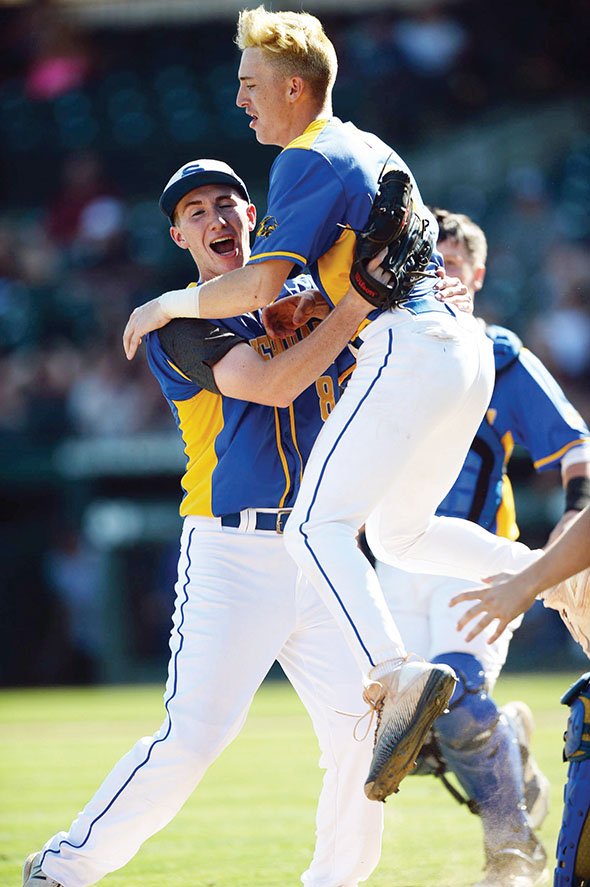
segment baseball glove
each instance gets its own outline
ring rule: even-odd
[[[433,242],[428,232],[428,222],[417,214],[412,203],[412,183],[408,174],[397,168],[382,174],[365,229],[357,234],[357,241],[350,276],[351,284],[368,302],[377,308],[390,309],[408,300],[410,291],[418,278],[431,275],[425,271],[433,250]],[[386,247],[388,252],[379,267],[388,273],[386,283],[375,278],[368,270],[368,262]]]

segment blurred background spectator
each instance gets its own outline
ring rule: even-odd
[[[190,266],[171,243],[156,202],[163,185],[178,165],[201,155],[228,160],[247,181],[262,216],[268,170],[277,151],[257,145],[235,100],[238,53],[232,43],[238,3],[226,0],[211,14],[209,4],[82,0],[24,2],[0,7],[0,508],[5,531],[0,542],[0,683],[147,677],[166,660],[165,639],[171,605],[170,538],[176,536],[181,453],[170,414],[142,359],[126,363],[119,340],[132,307],[191,278]],[[352,2],[312,0],[304,6],[321,17],[339,52],[340,71],[335,94],[335,113],[388,139],[411,164],[427,202],[472,215],[489,237],[488,275],[478,309],[488,320],[511,326],[551,369],[586,419],[590,419],[590,123],[585,35],[589,8],[579,0],[563,0],[559,7],[535,1],[365,3],[360,13]],[[517,454],[512,469],[525,541],[541,545],[562,503],[554,482],[532,475],[529,463]],[[530,650],[514,645],[515,656],[530,662]],[[31,650],[51,664],[43,671]]]

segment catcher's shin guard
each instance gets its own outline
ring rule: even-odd
[[[561,826],[557,846],[557,862],[554,877],[554,887],[581,887],[590,884],[590,673],[586,673],[562,696],[562,703],[569,705],[571,709],[565,736],[564,759],[569,762],[567,781],[564,793],[564,806]]]
[[[486,846],[491,851],[531,840],[531,828],[525,810],[522,760],[518,743],[513,731],[486,690],[485,677],[481,664],[472,654],[450,653],[435,657],[434,662],[444,662],[454,668],[458,682],[447,712],[435,722],[434,730],[447,766],[454,774],[470,800],[470,808],[481,816]]]

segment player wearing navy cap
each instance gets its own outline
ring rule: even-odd
[[[365,522],[370,543],[382,559],[436,572],[459,571],[469,580],[513,566],[523,566],[537,557],[520,544],[503,541],[468,522],[435,518],[435,511],[456,478],[491,397],[494,372],[492,346],[475,320],[436,301],[431,276],[417,282],[405,306],[372,315],[354,339],[358,347],[357,367],[344,394],[322,430],[306,468],[297,502],[286,530],[286,546],[341,625],[366,681],[365,701],[379,713],[374,756],[365,787],[368,797],[382,801],[411,769],[429,726],[450,699],[455,677],[449,665],[410,660],[375,574],[355,544],[358,528]],[[237,104],[244,109],[259,142],[282,147],[271,169],[267,209],[247,266],[192,290],[170,292],[133,312],[124,334],[124,348],[131,359],[144,333],[163,326],[174,316],[221,317],[265,306],[275,299],[294,264],[309,268],[315,284],[330,305],[337,305],[347,291],[356,231],[364,229],[381,174],[392,167],[402,169],[411,179],[413,210],[436,244],[436,226],[404,161],[378,138],[332,116],[331,94],[337,71],[336,54],[318,19],[306,13],[268,12],[261,7],[240,13],[237,42],[241,51]],[[442,260],[434,252],[428,271],[434,272]]]
[[[278,659],[310,714],[318,738],[325,775],[317,813],[316,850],[302,881],[310,887],[354,887],[369,876],[380,856],[382,811],[364,797],[362,782],[372,754],[369,738],[358,745],[339,710],[358,711],[361,701],[357,666],[333,618],[309,582],[301,579],[283,544],[282,530],[298,491],[305,461],[353,360],[347,352],[333,362],[369,309],[353,291],[348,301],[314,331],[317,321],[307,322],[296,336],[275,343],[268,339],[257,313],[223,321],[178,320],[147,338],[147,358],[175,417],[187,457],[181,513],[184,517],[165,703],[166,717],[158,733],[140,740],[116,766],[68,830],[53,837],[25,863],[23,883],[30,887],[84,887],[126,864],[148,837],[166,825],[175,815],[215,759],[240,730],[254,694],[274,660]],[[244,182],[226,165],[214,160],[200,160],[184,165],[168,182],[159,204],[171,221],[171,239],[194,257],[201,282],[241,266],[249,256],[249,236],[256,219]],[[285,283],[285,293],[302,292],[312,281],[301,274]]]

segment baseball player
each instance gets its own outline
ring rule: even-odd
[[[530,826],[539,826],[548,809],[548,785],[527,748],[533,717],[524,703],[511,703],[502,714],[490,695],[507,655],[509,643],[517,623],[512,624],[491,644],[486,643],[492,629],[469,642],[455,629],[456,615],[447,608],[451,598],[469,584],[457,578],[411,574],[386,564],[377,564],[377,572],[389,607],[407,647],[432,660],[448,663],[461,678],[448,712],[434,723],[434,740],[428,743],[428,756],[420,764],[419,773],[453,771],[469,798],[470,806],[480,814],[484,833],[486,874],[478,887],[530,887],[543,876],[545,856]],[[547,370],[510,330],[490,325],[485,329],[494,346],[496,378],[492,399],[455,484],[436,513],[468,519],[493,532],[514,539],[518,536],[512,490],[505,470],[515,443],[527,448],[538,471],[560,469],[565,492],[566,509],[554,532],[561,532],[590,498],[590,431]],[[474,298],[485,278],[487,247],[484,231],[466,216],[436,210],[439,231],[438,248],[444,258],[446,270],[463,281]],[[525,794],[530,820],[523,809],[523,764],[515,740],[515,726],[525,755]]]
[[[590,509],[588,505],[549,546],[540,560],[517,575],[492,577],[488,588],[460,593],[451,601],[451,605],[476,600],[480,601],[463,613],[456,627],[462,631],[475,617],[481,617],[467,634],[467,639],[474,639],[484,632],[488,633],[494,619],[498,623],[489,636],[488,643],[493,644],[513,621],[530,607],[539,595],[546,606],[558,610],[576,641],[580,644],[585,653],[590,657]],[[586,672],[565,693],[561,701],[571,708],[565,738],[564,759],[569,762],[562,822],[557,844],[557,863],[554,873],[554,887],[586,887],[590,882],[590,694],[590,672]]]
[[[402,559],[414,569],[458,572],[470,580],[512,566],[524,566],[537,556],[520,544],[498,539],[471,523],[434,517],[435,509],[453,484],[492,394],[493,360],[491,345],[474,319],[435,300],[430,276],[418,280],[403,308],[374,312],[355,338],[358,349],[357,367],[314,447],[285,536],[287,547],[341,626],[365,678],[365,701],[379,713],[373,762],[364,787],[369,798],[383,800],[410,770],[429,726],[448,703],[456,679],[449,665],[411,660],[386,605],[377,577],[355,544],[358,528],[365,522],[370,544],[383,561]],[[436,226],[404,161],[382,140],[332,116],[331,94],[337,67],[336,53],[317,18],[304,13],[268,12],[261,7],[240,13],[237,42],[242,51],[237,104],[244,109],[259,142],[282,147],[271,169],[267,210],[247,266],[192,290],[172,291],[134,311],[124,333],[124,348],[131,359],[144,333],[163,326],[173,317],[222,317],[261,307],[275,299],[294,264],[309,268],[315,284],[330,305],[336,305],[347,291],[357,232],[365,226],[381,176],[393,168],[405,171],[413,185],[412,206],[435,244]],[[441,261],[435,254],[428,268],[431,274]]]
[[[319,742],[325,775],[317,813],[317,840],[314,856],[301,881],[310,887],[354,886],[368,877],[380,857],[382,809],[365,798],[362,782],[371,758],[371,741],[357,743],[340,711],[358,711],[361,701],[357,667],[338,626],[311,585],[301,578],[283,543],[283,528],[300,485],[302,470],[316,435],[331,409],[352,360],[346,353],[333,362],[368,311],[368,304],[354,292],[316,330],[310,321],[292,338],[272,343],[255,313],[220,322],[179,320],[146,338],[147,359],[179,426],[188,461],[183,480],[182,531],[163,725],[153,736],[141,739],[117,765],[67,831],[58,833],[25,862],[23,882],[27,887],[85,887],[129,862],[145,840],[172,820],[212,762],[240,730],[254,694],[276,657],[310,714]],[[159,204],[170,219],[172,240],[194,258],[201,282],[229,272],[246,262],[255,215],[245,184],[229,166],[216,160],[197,160],[183,166],[167,183]],[[285,282],[285,293],[308,289],[310,278],[302,274]]]

